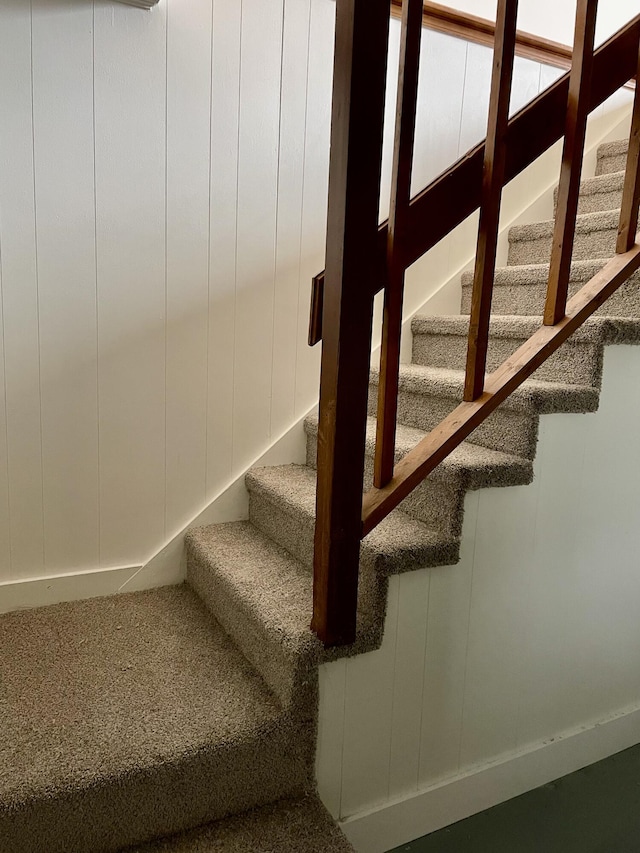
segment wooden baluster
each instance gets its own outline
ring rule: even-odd
[[[629,251],[635,243],[638,225],[640,198],[640,48],[639,50],[638,74],[636,76],[636,84],[633,113],[622,200],[620,221],[616,251],[621,254]]]
[[[544,314],[544,325],[554,325],[565,316],[575,234],[584,148],[591,91],[597,0],[578,0],[572,66],[570,78],[566,126],[554,232],[553,237],[547,296]]]
[[[389,21],[389,0],[337,0],[326,264],[323,310],[323,336],[318,443],[318,472],[314,564],[314,606],[312,627],[327,646],[351,643],[355,637],[367,405],[373,308],[373,290],[362,283],[381,275],[371,249],[377,237]]]
[[[394,464],[403,295],[406,267],[404,250],[409,209],[419,71],[420,48],[422,28],[423,0],[403,0],[400,56],[390,211],[388,224],[387,255],[388,280],[385,291],[378,399],[376,448],[374,467],[374,485],[381,488],[392,479]]]
[[[464,401],[473,401],[481,395],[484,389],[493,285],[495,270],[500,210],[506,160],[506,146],[516,41],[516,24],[518,0],[499,0],[497,18],[487,136],[485,150],[481,209],[471,310],[464,395]]]

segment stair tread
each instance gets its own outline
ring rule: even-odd
[[[362,551],[374,558],[381,570],[393,573],[420,567],[449,565],[457,561],[459,544],[457,539],[453,539],[396,509],[362,540]],[[305,465],[284,465],[253,469],[247,474],[246,481],[249,491],[268,497],[286,511],[306,518],[309,523],[315,518],[316,472]]]
[[[249,853],[302,853],[353,853],[353,848],[332,820],[316,796],[310,795],[302,798],[282,800],[261,808],[201,827],[184,834],[156,841],[150,844],[129,849],[126,853]]]
[[[607,193],[621,191],[624,185],[625,171],[617,171],[615,172],[610,172],[583,179],[580,185],[580,196],[602,193]],[[558,191],[557,187],[553,194],[557,196]]]
[[[626,153],[628,149],[628,138],[621,139],[602,143],[598,146],[598,151],[597,153],[599,158],[611,156],[615,156]]]
[[[464,485],[467,489],[475,489],[490,486],[496,481],[502,484],[507,480],[514,485],[529,482],[532,464],[530,460],[516,455],[492,449],[466,441],[458,445],[429,476],[434,479],[455,482],[456,486]],[[421,429],[398,423],[396,427],[396,455],[401,458],[429,434]],[[376,419],[370,416],[367,420],[367,451],[372,455],[375,449]],[[312,414],[305,421],[305,427],[313,436],[317,434],[318,414]],[[459,483],[462,478],[464,484]]]
[[[187,533],[186,542],[190,555],[202,561],[216,573],[216,582],[224,584],[227,593],[231,591],[235,600],[241,602],[244,610],[268,633],[278,638],[284,652],[289,655],[305,655],[320,657],[322,645],[310,628],[310,615],[312,611],[312,574],[300,562],[248,521],[239,521],[194,528]]]
[[[500,286],[518,284],[536,286],[548,283],[550,263],[511,265],[497,268],[495,273],[494,282],[495,286]],[[571,280],[587,282],[605,266],[607,259],[593,259],[591,260],[573,260],[571,267]],[[473,286],[474,271],[465,271],[461,278],[463,287]]]
[[[575,234],[585,234],[597,231],[617,230],[619,223],[619,211],[615,210],[591,212],[577,215]],[[540,239],[552,236],[555,225],[555,219],[513,226],[509,230],[509,243]]]
[[[526,380],[501,404],[504,408],[530,411],[538,413],[594,411],[598,403],[598,389],[589,386],[530,378]],[[464,385],[465,371],[446,368],[425,366],[411,363],[400,365],[400,390],[411,393],[445,397],[461,400]],[[371,382],[376,386],[378,379],[377,368],[371,371]]]
[[[97,823],[124,825],[129,819],[124,813],[130,807],[138,822],[126,844],[158,834],[160,825],[175,831],[265,802],[267,778],[277,776],[269,766],[281,752],[291,727],[272,693],[191,590],[184,585],[10,613],[0,617],[2,735],[0,739],[0,833],[3,819],[10,819],[11,832],[33,834],[41,845],[54,839],[66,849],[76,849],[76,834],[83,835],[78,850],[100,836],[100,829],[85,824],[93,810],[99,812]],[[161,803],[150,802],[155,784],[173,794]],[[183,818],[184,804],[179,800],[187,795],[192,813]],[[244,765],[230,776],[236,754]],[[51,802],[63,804],[51,820]],[[38,847],[33,839],[25,849]],[[292,795],[291,787],[280,795]],[[220,778],[211,776],[215,767]],[[145,816],[146,801],[151,812]]]
[[[599,344],[622,343],[620,342],[637,343],[640,339],[640,318],[599,316],[589,317],[583,325],[576,330],[566,344],[581,343],[588,341]],[[438,335],[467,336],[469,328],[469,317],[465,315],[416,315],[413,319],[411,328],[414,335]],[[498,339],[516,339],[527,338],[534,334],[542,325],[542,318],[534,315],[514,315],[491,315],[490,337]]]

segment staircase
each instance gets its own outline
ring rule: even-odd
[[[640,273],[636,273],[593,317],[362,541],[356,642],[353,646],[325,649],[310,628],[315,503],[317,418],[307,419],[307,464],[255,469],[246,476],[251,505],[247,521],[195,529],[188,534],[188,579],[183,586],[50,607],[0,616],[0,641],[4,652],[0,664],[0,850],[4,853],[115,853],[126,848],[142,853],[229,853],[233,851],[343,853],[352,849],[317,800],[313,779],[320,662],[375,649],[383,636],[388,575],[457,561],[466,491],[530,483],[540,415],[597,410],[604,345],[640,343]],[[414,318],[412,364],[401,365],[396,456],[403,456],[462,399],[472,276],[463,275],[461,316]],[[546,292],[552,222],[512,228],[508,266],[496,272],[488,361],[490,370],[521,345],[539,325]],[[615,250],[626,142],[600,146],[597,177],[583,181],[571,284],[574,291],[602,267]],[[378,375],[371,373],[366,472],[367,486],[372,478]]]

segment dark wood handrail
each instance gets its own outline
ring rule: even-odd
[[[423,4],[423,26],[428,29],[486,46],[493,47],[495,38],[496,24],[490,20],[443,5],[426,0]],[[567,69],[571,67],[572,51],[570,46],[527,32],[518,30],[516,34],[516,55],[556,67]],[[391,13],[393,17],[401,18],[402,0],[391,0]]]
[[[481,201],[483,164],[486,145],[482,142],[472,149],[413,198],[410,207],[406,265],[412,264],[479,208]],[[510,119],[507,134],[507,159],[505,169],[505,182],[512,180],[561,138],[564,133],[570,74],[566,74]],[[595,51],[589,112],[593,111],[637,73],[637,45],[640,38],[640,14]],[[309,344],[314,345],[322,338],[322,289],[324,281],[324,271],[312,279],[312,316],[310,325]],[[386,283],[387,220],[379,228],[376,248],[378,276],[368,284],[375,295]]]
[[[355,640],[360,541],[562,344],[640,265],[640,235],[636,235],[640,203],[640,89],[636,87],[615,257],[567,303],[569,272],[574,239],[588,113],[640,70],[640,14],[596,53],[593,48],[598,0],[577,0],[572,71],[508,122],[508,108],[513,71],[518,0],[498,0],[497,28],[487,140],[409,202],[422,7],[419,0],[404,0],[398,107],[393,165],[391,217],[388,226],[376,227],[381,175],[388,0],[338,0],[328,219],[326,283],[321,290],[317,279],[313,304],[322,306],[325,334],[323,339],[317,462],[318,475],[314,561],[314,610],[312,626],[326,645],[346,644]],[[402,300],[405,270],[479,206],[481,210],[463,401],[402,459],[394,465]],[[540,329],[487,378],[486,354],[495,269],[500,201],[503,185],[549,148],[563,134],[565,139],[544,319]],[[385,307],[382,342],[374,486],[362,497],[374,294],[385,287]]]

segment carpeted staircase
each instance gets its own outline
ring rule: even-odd
[[[530,483],[540,414],[596,411],[605,344],[640,343],[640,273],[501,407],[363,542],[357,642],[352,648],[324,650],[310,631],[317,419],[307,418],[308,464],[252,470],[245,478],[250,498],[250,520],[192,530],[187,536],[188,578],[184,586],[66,604],[0,616],[0,853],[115,853],[126,848],[142,853],[232,853],[236,851],[342,853],[352,849],[319,803],[313,786],[319,662],[376,648],[383,633],[388,575],[415,569],[456,563],[467,490]],[[397,456],[403,455],[461,400],[467,328],[465,316],[417,317],[413,322],[413,362],[401,367]],[[544,300],[552,222],[512,228],[508,267],[497,271],[489,361],[491,370],[537,328]],[[597,177],[584,181],[572,277],[573,291],[595,274],[614,249],[627,144],[614,142],[599,148]],[[367,438],[367,486],[371,478],[375,423],[370,417]],[[471,275],[463,275],[462,314],[470,310]],[[370,415],[376,411],[377,374],[371,376]]]

